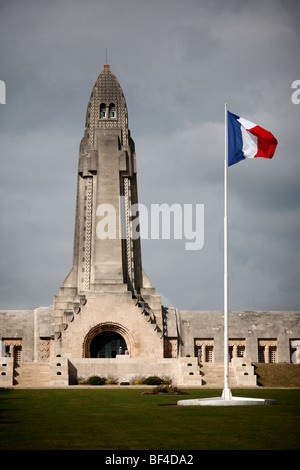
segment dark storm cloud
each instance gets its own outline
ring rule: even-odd
[[[1,308],[27,308],[50,304],[71,267],[72,257],[78,147],[83,134],[86,108],[92,87],[105,61],[105,50],[108,49],[108,60],[125,93],[129,114],[129,126],[136,144],[140,201],[148,206],[155,202],[205,204],[205,241],[202,250],[195,252],[185,251],[183,241],[145,240],[141,243],[144,268],[158,291],[163,293],[175,306],[185,309],[222,309],[223,283],[223,169],[224,147],[224,102],[234,112],[265,127],[277,136],[279,144],[273,161],[244,161],[230,169],[229,180],[230,308],[251,309],[299,309],[299,247],[299,107],[291,102],[291,82],[300,78],[299,55],[299,5],[292,1],[228,1],[168,0],[147,2],[143,0],[25,1],[12,0],[0,2],[0,77],[7,85],[7,104],[0,107],[1,223]]]

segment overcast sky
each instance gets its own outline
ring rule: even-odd
[[[105,62],[106,47],[111,68],[118,79],[125,94],[129,116],[129,127],[136,146],[139,190],[139,202],[149,207],[154,203],[204,204],[204,245],[200,251],[186,251],[185,240],[142,240],[143,267],[165,304],[184,310],[223,310],[223,237],[224,103],[228,103],[229,110],[271,131],[279,141],[274,158],[243,161],[229,168],[229,264],[230,310],[299,310],[300,261],[299,257],[300,217],[299,183],[300,169],[300,106],[292,103],[292,82],[300,79],[300,3],[295,0],[203,0],[0,0],[0,79],[6,83],[6,104],[0,104],[0,270],[0,309],[24,309],[50,305],[72,265],[78,156],[79,144],[84,131],[86,109],[92,88]]]

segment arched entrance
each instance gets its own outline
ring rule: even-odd
[[[83,342],[83,358],[112,358],[114,348],[118,354],[120,346],[122,346],[123,353],[127,354],[131,357],[133,357],[133,338],[127,329],[122,325],[115,322],[106,322],[93,326],[86,335]]]
[[[126,343],[123,337],[119,334],[115,332],[111,331],[104,331],[95,336],[91,342],[90,347],[90,358],[111,358],[116,357],[117,354],[124,354],[127,349]]]

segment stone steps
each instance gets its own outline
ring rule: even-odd
[[[186,386],[192,385],[193,386],[202,386],[202,377],[201,377],[198,365],[198,359],[194,357],[182,357],[179,359],[180,375],[180,384]]]
[[[186,358],[180,358],[181,378],[181,385],[207,386],[213,388],[224,388],[224,367],[223,363],[201,363],[201,367],[199,369],[198,363],[198,359],[194,357],[190,357]],[[234,370],[231,364],[229,364],[229,385],[232,387],[237,386],[237,383]]]
[[[160,296],[156,295],[149,295],[141,297],[140,295],[135,295],[132,299],[135,305],[146,320],[152,327],[161,340],[163,336],[163,329],[162,312],[161,305]],[[150,306],[150,300],[152,301]]]
[[[202,382],[204,386],[214,387],[221,388],[224,386],[224,367],[223,363],[202,363],[200,369],[202,378]],[[229,384],[231,387],[237,385],[237,383],[232,365],[229,363]]]
[[[49,363],[27,363],[16,363],[14,370],[14,385],[18,386],[28,387],[41,386],[49,386],[50,382],[50,367]]]

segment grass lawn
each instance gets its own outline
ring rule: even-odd
[[[100,387],[95,389],[27,390],[16,389],[0,390],[0,450],[206,450],[295,450],[300,448],[299,424],[300,416],[300,390],[261,389],[232,391],[235,396],[242,396],[275,399],[276,405],[225,407],[176,407],[177,400],[221,396],[221,390],[189,390],[190,395],[176,396],[142,395],[142,389],[105,389]]]

